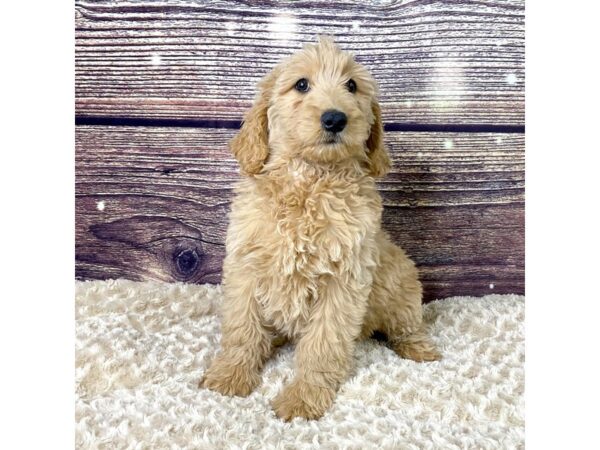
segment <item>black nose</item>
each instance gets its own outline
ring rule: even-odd
[[[323,113],[321,117],[321,122],[322,126],[325,130],[330,132],[337,133],[343,130],[347,123],[347,116],[343,112],[335,110],[328,110]]]

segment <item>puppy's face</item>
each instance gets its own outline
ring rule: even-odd
[[[321,40],[320,44],[308,46],[285,62],[277,70],[277,77],[274,83],[272,99],[268,110],[269,142],[273,152],[292,152],[309,160],[328,162],[339,161],[365,152],[365,146],[375,119],[372,107],[375,97],[376,87],[372,78],[365,68],[354,61],[348,53],[342,52],[331,40]]]
[[[352,158],[363,162],[367,171],[374,176],[380,176],[386,173],[389,167],[389,160],[383,146],[383,132],[379,107],[376,98],[376,84],[366,69],[354,61],[351,55],[340,50],[330,38],[321,38],[318,44],[305,46],[303,50],[280,63],[259,85],[259,94],[252,108],[247,114],[241,132],[231,141],[231,147],[245,173],[254,174],[262,171],[267,160],[285,161],[298,156],[309,161],[333,163]]]

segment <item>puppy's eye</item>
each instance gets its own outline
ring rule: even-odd
[[[346,86],[349,92],[354,93],[356,92],[357,88],[356,82],[352,79],[350,79],[346,84]]]
[[[308,92],[309,88],[309,83],[307,79],[303,78],[296,82],[295,87],[296,90],[303,93]]]

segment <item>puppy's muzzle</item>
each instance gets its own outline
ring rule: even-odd
[[[336,110],[327,110],[322,114],[321,119],[322,128],[326,131],[334,133],[338,133],[342,131],[345,127],[347,123],[347,116],[343,112]]]

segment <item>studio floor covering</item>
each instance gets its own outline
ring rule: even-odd
[[[424,306],[426,324],[444,357],[440,362],[418,363],[400,358],[383,343],[371,339],[357,343],[354,367],[348,379],[341,387],[332,408],[317,422],[297,418],[287,424],[276,417],[270,405],[272,399],[293,376],[293,346],[289,344],[277,349],[264,368],[260,386],[248,398],[228,397],[198,387],[198,382],[219,348],[220,332],[219,308],[222,292],[220,286],[118,281],[76,282],[76,445],[78,449],[430,449],[524,449],[524,297],[513,295],[491,295],[484,297],[456,297],[430,303]]]

